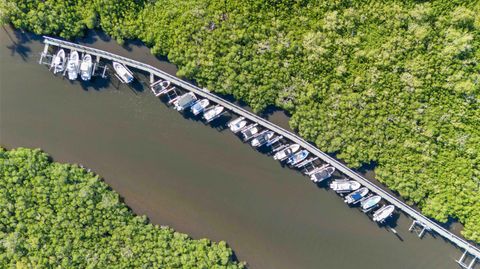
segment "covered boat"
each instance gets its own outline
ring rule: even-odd
[[[386,219],[392,215],[395,209],[395,206],[393,205],[386,205],[388,206],[384,206],[373,213],[373,220],[381,223],[385,221]]]
[[[381,201],[381,197],[378,195],[373,195],[369,197],[368,198],[361,202],[361,206],[364,211],[368,211],[372,209],[373,207],[377,206],[377,204]]]
[[[262,146],[268,142],[274,135],[274,132],[272,131],[267,130],[253,139],[251,143],[252,146],[254,147],[258,147]]]
[[[133,78],[133,73],[125,66],[122,64],[117,62],[113,62],[113,66],[115,71],[119,78],[123,83],[129,83],[133,81],[134,77]]]
[[[286,148],[279,151],[275,154],[273,158],[276,160],[278,160],[282,161],[289,157],[300,149],[300,145],[296,144],[292,144]]]
[[[92,58],[90,54],[85,54],[82,59],[82,61],[80,65],[80,75],[82,79],[82,80],[87,81],[91,79],[93,66]]]
[[[216,106],[204,112],[203,117],[207,123],[212,121],[218,117],[220,116],[224,109],[224,107],[219,105]]]
[[[240,117],[228,123],[228,126],[233,133],[236,133],[242,129],[246,126],[247,122],[244,117]]]
[[[67,64],[67,68],[68,78],[71,80],[76,80],[78,76],[79,60],[79,55],[77,51],[72,51],[70,54],[69,59]]]
[[[243,131],[242,132],[243,140],[246,141],[250,140],[252,138],[259,132],[259,128],[255,125],[257,124],[253,124],[252,127],[248,128],[247,128]]]
[[[330,166],[323,168],[318,170],[310,175],[311,180],[316,183],[319,183],[328,178],[334,173],[335,169],[334,167]]]
[[[177,98],[174,103],[174,108],[179,111],[182,111],[192,106],[197,100],[197,98],[193,92],[188,92]]]
[[[291,156],[287,159],[287,164],[294,166],[296,164],[304,160],[309,154],[310,153],[306,150],[301,150],[301,151]]]
[[[191,107],[191,112],[195,115],[197,115],[204,111],[209,105],[210,103],[211,102],[207,99],[203,99],[198,101],[193,105]]]
[[[356,203],[361,199],[367,195],[369,191],[368,188],[364,187],[358,190],[353,192],[346,196],[344,201],[348,204],[352,204]]]
[[[361,184],[356,181],[352,180],[342,179],[337,179],[339,180],[335,180],[330,184],[330,188],[338,193],[344,193],[353,191],[358,190],[361,186]]]
[[[61,48],[53,58],[51,63],[51,67],[53,70],[54,74],[61,72],[65,70],[66,63],[65,56],[65,51],[62,49]]]

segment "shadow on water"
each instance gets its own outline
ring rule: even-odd
[[[93,30],[89,30],[91,31],[87,31],[86,35],[83,37],[81,37],[74,39],[74,42],[79,43],[83,43],[89,45],[93,44],[97,42],[100,40],[104,42],[109,42],[111,41],[111,37],[110,37],[105,33],[103,31]]]
[[[2,25],[3,30],[6,34],[11,43],[11,45],[6,46],[11,52],[12,57],[16,55],[20,56],[23,61],[27,61],[27,59],[30,55],[32,51],[31,51],[30,47],[25,44],[27,44],[32,42],[33,41],[37,41],[41,39],[41,37],[36,35],[27,33],[25,32],[17,31],[13,31],[15,37],[12,37],[8,30],[5,27],[5,25]]]

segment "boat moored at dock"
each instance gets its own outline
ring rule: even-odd
[[[210,102],[208,99],[203,99],[198,101],[191,106],[191,110],[192,114],[196,116],[201,113],[209,106]]]
[[[395,206],[393,205],[386,205],[374,212],[373,216],[373,220],[376,222],[382,223],[383,222],[392,215],[395,209]]]
[[[246,121],[244,117],[240,117],[228,123],[228,126],[233,133],[236,133],[243,129],[247,124],[247,119]]]
[[[86,81],[90,80],[92,75],[93,69],[93,65],[92,58],[90,54],[84,54],[82,58],[82,61],[80,65],[80,75],[82,80]]]
[[[60,49],[53,57],[50,67],[53,69],[53,73],[56,74],[56,73],[64,71],[65,69],[66,64],[65,53],[64,49]]]
[[[168,91],[172,89],[173,88],[169,88],[171,83],[169,80],[160,80],[156,82],[155,82],[150,85],[150,88],[154,94],[157,97],[168,92]]]
[[[279,151],[275,154],[273,158],[276,160],[282,161],[288,158],[295,153],[300,149],[300,145],[296,144],[293,144]]]
[[[216,106],[208,110],[204,111],[203,117],[206,122],[208,123],[212,121],[220,116],[224,110],[224,107],[219,105],[216,105]]]
[[[378,204],[381,200],[381,196],[377,195],[373,195],[369,197],[361,202],[361,207],[364,212],[370,211],[372,209],[378,205]]]
[[[112,64],[115,71],[118,77],[123,83],[127,83],[127,84],[133,81],[133,78],[134,80],[133,74],[127,67],[120,63],[114,61]]]
[[[309,153],[307,150],[301,150],[300,152],[296,153],[288,158],[286,163],[292,166],[293,166],[304,160],[304,159],[308,157]]]
[[[368,188],[364,187],[357,190],[355,191],[346,196],[344,202],[348,204],[354,204],[358,202],[364,197],[368,194],[369,190]]]
[[[329,185],[331,189],[338,193],[345,193],[357,190],[361,187],[361,184],[359,182],[352,180],[342,179],[339,179],[335,180]]]
[[[182,111],[186,109],[191,107],[197,100],[197,98],[194,93],[190,92],[189,92],[180,96],[173,102],[174,106],[174,108],[178,111]]]
[[[259,130],[255,123],[251,128],[247,128],[241,132],[243,137],[243,140],[246,141],[247,141],[253,138],[258,134]]]
[[[78,76],[79,62],[79,55],[77,51],[71,51],[67,65],[67,70],[68,78],[71,80],[76,80]]]
[[[274,136],[274,132],[272,131],[266,130],[260,134],[252,140],[251,145],[254,147],[260,147],[267,143],[269,139],[270,139]]]
[[[335,168],[331,166],[329,166],[322,169],[320,169],[310,175],[311,180],[316,183],[319,183],[330,177],[335,172]]]

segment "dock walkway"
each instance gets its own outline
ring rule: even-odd
[[[464,255],[457,261],[463,268],[474,268],[463,262],[463,258],[467,255],[472,255],[474,259],[480,259],[480,250],[462,238],[457,236],[403,202],[357,173],[292,132],[288,131],[257,115],[221,98],[208,91],[186,82],[178,78],[147,64],[101,50],[49,37],[44,37],[44,43],[46,44],[45,53],[49,45],[74,50],[81,52],[86,53],[109,60],[119,62],[130,67],[144,71],[165,80],[169,80],[174,84],[201,97],[205,98],[226,108],[226,109],[270,130],[299,145],[332,166],[345,175],[357,181],[367,188],[381,196],[385,200],[394,205],[415,220],[425,224],[430,230],[434,231],[457,246],[465,250]]]

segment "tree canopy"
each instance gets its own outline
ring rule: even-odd
[[[95,175],[76,165],[52,162],[48,155],[37,149],[20,148],[8,151],[0,147],[0,268],[7,268],[200,268],[204,269],[217,268],[244,268],[243,264],[234,260],[232,250],[226,246],[225,242],[213,243],[208,239],[194,240],[169,228],[150,224],[144,216],[135,216],[119,199],[119,195],[113,191]]]
[[[412,203],[420,207],[423,213],[441,222],[453,217],[465,225],[463,233],[466,238],[480,242],[480,111],[479,107],[480,55],[480,1],[442,0],[431,1],[397,0],[388,1],[250,0],[246,1],[168,0],[149,1],[135,0],[75,0],[61,1],[3,0],[10,4],[7,12],[2,12],[14,26],[44,34],[52,34],[67,38],[81,35],[86,28],[100,27],[119,42],[135,37],[145,42],[154,54],[167,55],[170,60],[179,66],[178,76],[195,79],[200,85],[218,93],[228,94],[245,101],[257,112],[272,104],[288,111],[292,114],[290,125],[308,140],[314,141],[321,150],[333,153],[353,167],[374,163],[377,178]]]

